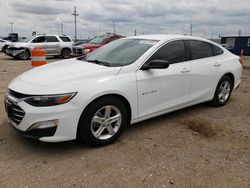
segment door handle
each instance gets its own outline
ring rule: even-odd
[[[214,66],[217,67],[221,66],[221,63],[216,62],[215,61]]]
[[[190,72],[190,70],[186,68],[183,68],[181,71],[181,73],[186,73]]]

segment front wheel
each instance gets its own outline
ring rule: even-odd
[[[66,59],[69,58],[70,58],[71,54],[71,50],[69,49],[63,49],[61,53],[62,58]]]
[[[81,117],[79,122],[78,129],[78,137],[82,140],[87,144],[93,146],[102,146],[110,144],[118,138],[122,131],[125,126],[128,122],[128,113],[126,108],[122,101],[114,97],[105,97],[93,102],[86,108]]]
[[[18,55],[18,59],[24,60],[28,60],[30,56],[30,54],[28,50],[26,50],[28,49],[24,50]]]
[[[210,102],[215,106],[222,106],[226,104],[229,99],[230,98],[233,87],[232,80],[227,76],[223,76],[220,80],[217,86],[214,96],[213,100]]]

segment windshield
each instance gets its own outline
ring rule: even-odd
[[[33,35],[32,37],[28,37],[22,40],[21,41],[21,42],[25,42],[26,43],[30,41],[35,37]]]
[[[85,56],[85,61],[94,62],[104,62],[110,66],[124,66],[130,64],[134,62],[150,48],[159,41],[155,40],[135,39],[119,39],[102,47]]]
[[[98,36],[89,41],[88,43],[93,44],[99,44],[103,42],[103,41],[109,37],[108,35],[100,35],[102,36]]]

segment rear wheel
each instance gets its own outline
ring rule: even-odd
[[[30,56],[30,54],[28,50],[27,49],[23,51],[18,55],[18,57],[19,59],[24,60],[28,60]]]
[[[105,97],[93,102],[86,108],[81,117],[79,122],[78,129],[78,137],[87,144],[93,146],[101,146],[109,144],[113,142],[118,138],[122,131],[124,127],[128,122],[128,114],[127,110],[125,106],[119,99],[111,97]]]
[[[214,96],[213,100],[210,102],[215,106],[222,106],[226,104],[229,99],[230,98],[233,87],[232,80],[227,76],[223,76],[220,80],[217,86]]]
[[[61,53],[62,58],[66,59],[69,58],[70,58],[71,54],[71,50],[67,48],[65,49],[63,49]]]

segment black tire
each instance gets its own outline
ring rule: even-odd
[[[22,51],[21,53],[17,55],[17,59],[24,60],[28,60],[30,58],[30,54],[29,50],[25,49],[27,50]]]
[[[67,48],[63,49],[61,52],[61,56],[63,59],[67,59],[71,57],[71,50]]]
[[[211,102],[212,105],[215,106],[224,106],[228,101],[231,95],[233,88],[233,83],[230,77],[226,76],[223,76],[218,83],[214,96]],[[228,83],[230,88],[228,88],[228,92],[224,100],[223,101],[221,96],[220,98],[220,94],[222,93],[222,88],[224,83]]]
[[[90,146],[98,147],[110,144],[114,142],[119,136],[124,128],[128,123],[129,122],[128,117],[128,112],[123,102],[117,98],[107,96],[109,97],[104,97],[97,100],[88,105],[84,111],[81,116],[78,124],[78,128],[77,132],[78,138],[86,144]],[[114,134],[114,135],[109,138],[105,139],[100,139],[95,136],[93,132],[93,124],[92,122],[97,112],[109,105],[111,105],[119,109],[121,116],[120,126]],[[106,131],[108,135],[108,129],[104,128],[106,129],[102,132]]]

